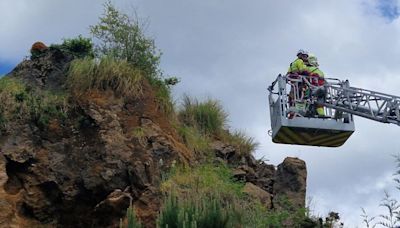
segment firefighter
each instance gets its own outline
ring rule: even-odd
[[[306,72],[307,72],[307,68],[306,64],[308,60],[308,52],[305,51],[301,49],[297,52],[297,56],[298,58],[290,64],[287,75],[288,74],[291,74],[300,75]]]
[[[310,55],[308,58],[307,66],[307,70],[311,84],[315,86],[323,86],[324,84],[324,74],[319,68],[318,60],[314,55]],[[323,116],[325,115],[323,106],[321,105],[316,105],[316,111],[318,115],[319,116]],[[319,99],[320,97],[324,99],[324,95],[320,96],[318,93],[317,96]]]
[[[289,67],[287,75],[290,81],[292,86],[289,95],[289,106],[291,107],[292,111],[289,112],[289,118],[293,118],[296,113],[302,113],[305,108],[305,102],[303,101],[304,93],[303,89],[304,85],[301,80],[299,82],[299,75],[307,75],[307,66],[306,64],[308,60],[308,53],[301,48],[297,53],[297,59],[292,62]],[[292,82],[290,79],[293,79]]]

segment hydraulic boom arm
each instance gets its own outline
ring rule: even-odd
[[[400,114],[399,110],[400,106],[400,97],[379,92],[349,86],[348,80],[344,81],[340,81],[336,79],[326,79],[325,87],[327,94],[325,102],[321,103],[326,107],[334,109],[338,111],[348,113],[384,123],[391,123],[400,125]]]

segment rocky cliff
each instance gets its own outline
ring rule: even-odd
[[[48,115],[44,118],[32,118],[32,110],[24,112],[3,125],[0,138],[0,227],[31,227],[35,226],[62,227],[116,227],[123,216],[131,201],[139,217],[147,227],[153,227],[161,205],[162,199],[160,190],[161,174],[168,171],[173,163],[192,165],[196,163],[194,152],[189,150],[180,138],[159,105],[153,87],[144,79],[142,85],[142,95],[134,98],[123,97],[110,90],[89,90],[74,99],[69,98],[65,101],[70,105],[66,116],[53,115],[51,109],[45,111]],[[215,140],[212,147],[218,160],[232,167],[235,178],[245,182],[244,192],[259,199],[270,208],[278,208],[276,199],[280,196],[286,196],[298,207],[304,207],[306,186],[306,167],[304,162],[295,158],[287,158],[277,169],[273,166],[257,160],[251,155],[239,155],[231,145]],[[48,92],[53,93],[62,93],[68,90],[66,84],[68,67],[74,56],[57,49],[48,49],[44,54],[34,59],[24,61],[5,77],[21,81],[24,85],[24,94]],[[25,99],[23,94],[11,94],[18,104],[17,111],[37,100]]]

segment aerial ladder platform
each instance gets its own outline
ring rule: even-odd
[[[355,130],[354,119],[354,115],[380,122],[400,125],[400,97],[375,91],[355,87],[351,87],[348,80],[343,81],[333,78],[324,78],[321,87],[315,82],[316,78],[300,75],[278,75],[275,81],[268,87],[271,124],[272,129],[269,133],[274,143],[332,147],[338,147],[344,144]],[[324,115],[319,115],[315,112],[316,107],[323,107],[324,111]]]

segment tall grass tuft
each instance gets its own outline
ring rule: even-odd
[[[188,126],[194,127],[200,130],[202,134],[208,135],[212,135],[217,136],[221,134],[226,125],[227,119],[227,115],[218,101],[209,99],[203,102],[199,102],[198,100],[185,96],[183,102],[183,106],[182,110],[178,114],[178,119],[184,124]]]
[[[183,125],[185,126],[179,126],[178,128],[178,132],[186,146],[192,151],[200,158],[206,158],[212,155],[211,141],[210,141],[209,137],[203,135],[199,132],[197,128],[192,127]]]
[[[229,144],[230,144],[236,148],[236,153],[239,155],[246,155],[250,154],[256,150],[259,145],[259,143],[255,142],[254,138],[248,136],[243,133],[244,132],[238,131],[233,132],[235,133],[231,133],[227,132],[227,133],[223,135],[223,139]]]
[[[70,68],[67,82],[70,89],[75,95],[81,95],[89,90],[95,89],[100,90],[113,90],[117,95],[125,97],[139,97],[142,93],[141,81],[143,78],[141,72],[133,67],[127,62],[123,60],[118,60],[111,58],[105,57],[99,60],[91,58],[78,59],[73,61]]]

